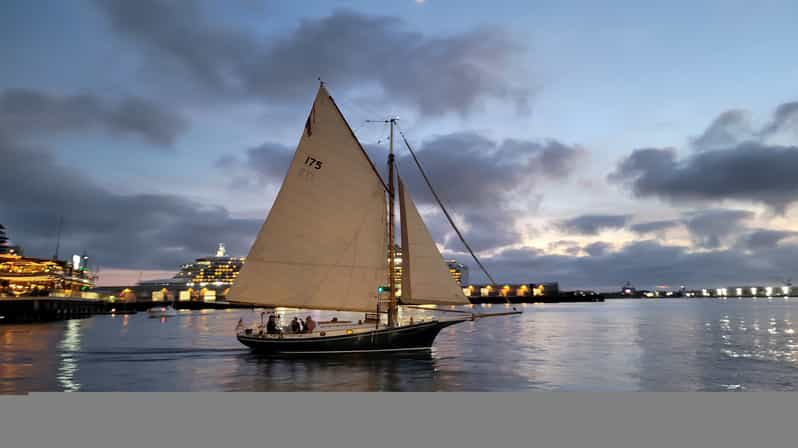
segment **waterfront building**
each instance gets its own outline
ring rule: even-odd
[[[403,275],[402,260],[402,248],[398,245],[394,245],[394,260],[392,278],[392,285],[394,289],[396,297],[401,297],[402,289],[402,279]]]
[[[466,296],[470,298],[475,297],[547,297],[556,296],[560,294],[558,282],[550,282],[548,283],[501,284],[470,284],[464,287],[463,291]]]
[[[77,295],[92,288],[94,284],[95,277],[87,268],[88,256],[74,255],[71,262],[61,260],[43,259],[23,256],[21,247],[8,245],[8,239],[5,228],[0,224],[0,296],[12,297],[28,295],[47,295],[53,293],[57,293],[61,295]]]
[[[460,263],[453,259],[446,261],[450,273],[452,277],[460,286],[464,285],[468,283],[469,275],[468,267],[464,264]]]

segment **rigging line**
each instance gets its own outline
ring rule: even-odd
[[[357,127],[353,128],[353,132],[357,133],[359,131],[365,129],[374,129],[374,127],[372,127],[368,126],[375,123],[375,121],[369,120],[363,120]],[[366,140],[370,140],[373,138],[371,137],[367,137],[369,138],[359,139],[364,141]],[[387,139],[388,138],[384,138],[386,141]],[[383,138],[382,138],[379,140],[383,140]]]
[[[497,284],[494,279],[480,261],[465,239],[448,212],[431,183],[415,153],[404,134],[401,128],[399,128],[399,133],[405,145],[409,151],[413,159],[424,179],[427,185],[450,224],[453,228],[461,241],[481,270],[485,274],[492,284]]]

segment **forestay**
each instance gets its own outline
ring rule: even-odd
[[[361,311],[375,311],[377,287],[387,281],[386,201],[384,184],[325,88],[321,85],[288,172],[269,214],[228,296],[231,300],[288,307]]]

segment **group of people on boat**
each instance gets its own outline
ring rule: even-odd
[[[316,323],[311,316],[307,316],[304,321],[301,319],[295,316],[291,322],[290,328],[291,333],[312,333],[316,327]]]
[[[313,333],[317,325],[309,314],[304,320],[295,316],[291,322],[289,329],[291,333],[299,334],[304,333]],[[277,324],[277,318],[272,314],[269,318],[266,328],[268,334],[278,334],[283,332],[283,329]]]
[[[295,316],[286,330],[291,333],[297,334],[308,333],[313,333],[317,327],[317,323],[309,314],[304,320]],[[261,325],[258,326],[258,333],[263,334],[265,329],[265,334],[279,334],[284,333],[284,329],[280,324],[280,316],[273,313],[269,313],[268,319],[265,325],[263,323],[263,316],[267,313],[261,313]],[[236,327],[237,331],[244,329],[243,319],[240,319]]]

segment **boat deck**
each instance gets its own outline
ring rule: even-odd
[[[270,334],[258,326],[254,328],[246,328],[238,332],[239,335],[250,337],[256,337],[266,339],[308,339],[321,337],[340,336],[359,334],[386,328],[382,323],[378,325],[374,322],[363,323],[339,322],[324,322],[319,324],[313,332],[305,333],[295,333],[291,332],[289,327],[285,326],[283,332]],[[449,321],[460,321],[464,318],[445,319],[437,318],[429,318],[414,320],[412,324],[408,321],[402,322],[400,326],[415,325],[425,323]]]

